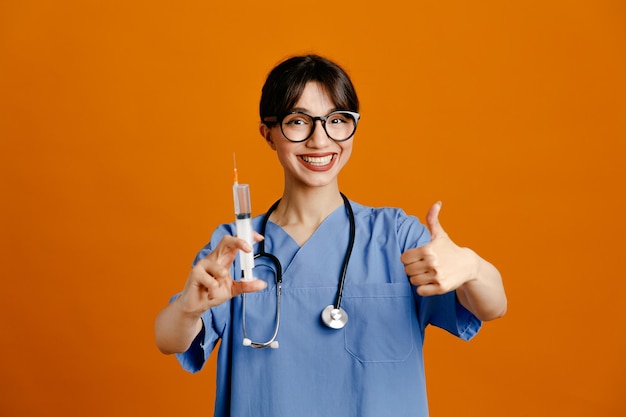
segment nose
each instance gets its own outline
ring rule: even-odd
[[[319,119],[314,121],[315,125],[312,136],[307,140],[307,145],[313,147],[322,147],[326,146],[329,141],[332,142],[334,141],[327,135],[324,125],[325,121]],[[319,121],[319,125],[317,124]]]

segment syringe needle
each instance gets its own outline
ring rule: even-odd
[[[238,184],[238,176],[236,162],[235,152],[233,152],[233,156],[234,170],[234,184]]]

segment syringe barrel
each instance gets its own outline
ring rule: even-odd
[[[236,220],[237,237],[246,241],[252,248],[253,242],[253,234],[251,222],[251,209],[249,188],[249,184],[239,184],[235,183],[233,187],[233,192]],[[254,256],[252,252],[248,253],[239,250],[239,256],[242,272],[241,280],[246,281],[253,280],[252,271],[254,267]]]
[[[235,184],[233,187],[233,192],[235,213],[238,217],[247,215],[250,216],[251,212],[251,208],[249,188],[249,184]]]

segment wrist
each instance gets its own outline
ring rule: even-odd
[[[481,259],[476,252],[469,248],[463,248],[467,254],[468,264],[467,270],[468,272],[468,278],[467,282],[478,281],[480,276],[481,266]]]
[[[204,311],[201,311],[191,307],[190,304],[186,300],[184,294],[174,300],[173,305],[177,312],[181,320],[187,322],[194,323],[200,319]]]

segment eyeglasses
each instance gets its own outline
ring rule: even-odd
[[[360,116],[360,114],[352,111],[336,111],[324,116],[316,117],[300,111],[296,111],[281,117],[274,116],[264,118],[263,122],[272,122],[279,123],[281,131],[285,138],[292,142],[303,142],[310,138],[313,134],[316,126],[316,121],[321,121],[324,130],[329,138],[336,142],[341,142],[350,139],[355,133]]]

